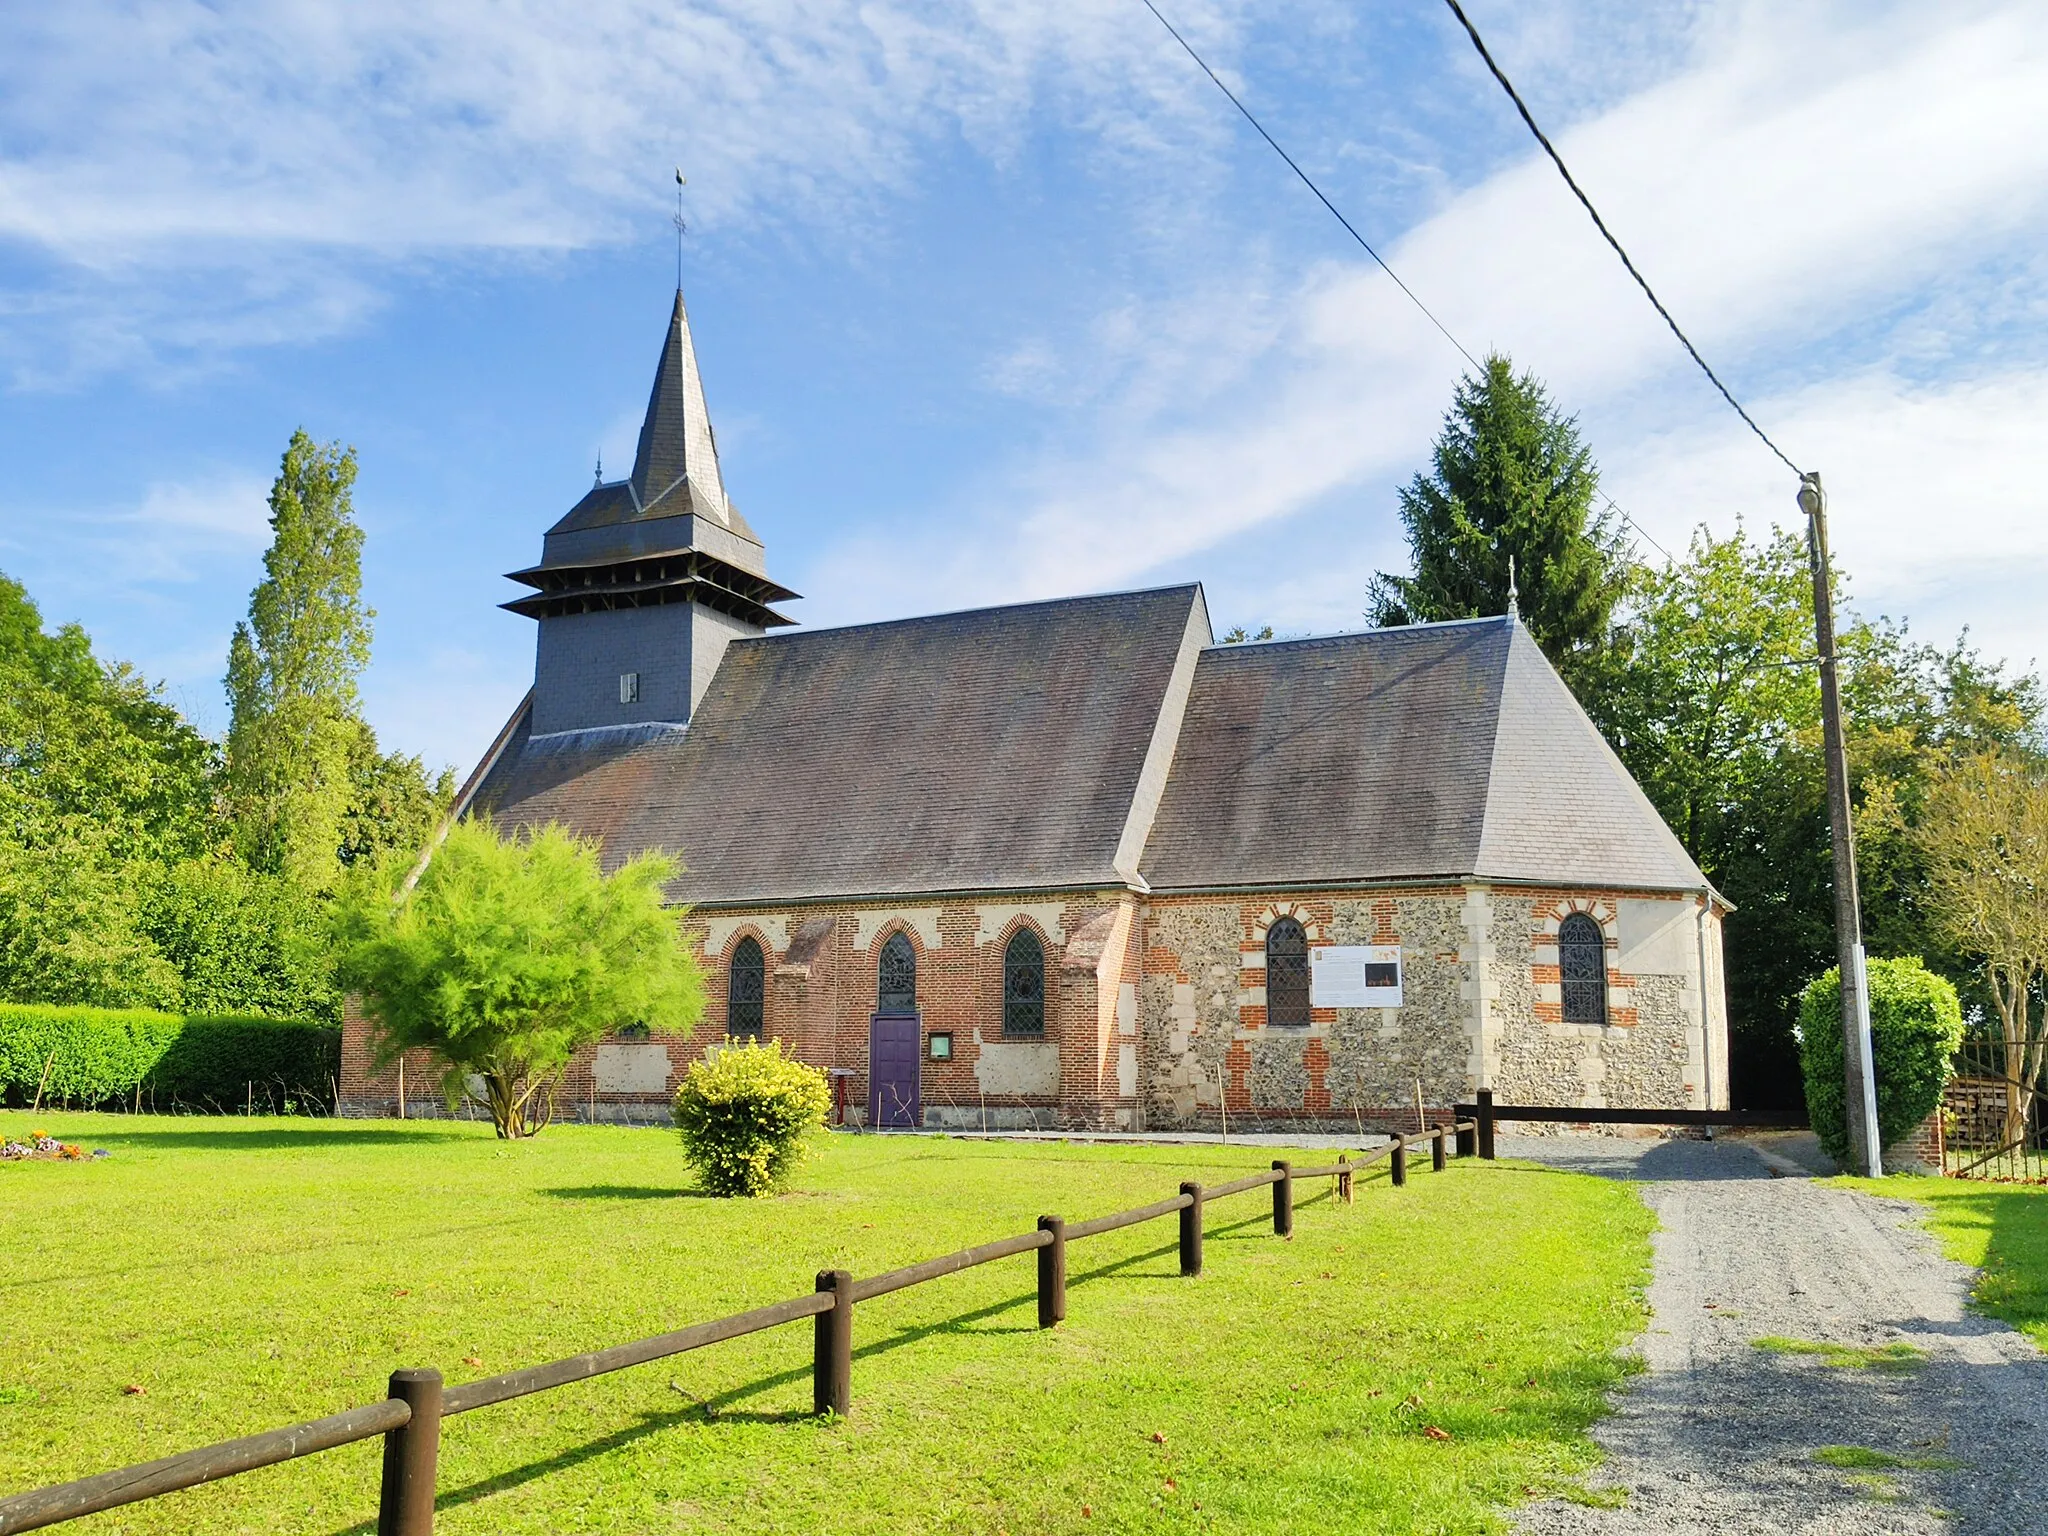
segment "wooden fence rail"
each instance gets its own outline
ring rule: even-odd
[[[1593,1124],[1653,1125],[1769,1129],[1809,1129],[1809,1120],[1805,1111],[1745,1110],[1707,1110],[1651,1108],[1496,1105],[1490,1090],[1480,1089],[1474,1103],[1456,1105],[1452,1113],[1460,1119],[1459,1148],[1461,1155],[1469,1155],[1463,1124],[1469,1118],[1476,1130],[1476,1152],[1481,1159],[1493,1159],[1497,1123],[1503,1121]]]
[[[1070,1225],[1053,1215],[1040,1217],[1037,1229],[859,1280],[843,1269],[819,1272],[814,1292],[677,1331],[447,1388],[436,1369],[402,1369],[390,1375],[387,1399],[336,1415],[1,1499],[0,1536],[12,1536],[379,1436],[384,1438],[377,1530],[380,1536],[431,1536],[442,1419],[796,1322],[814,1318],[814,1410],[821,1415],[850,1413],[854,1304],[1002,1259],[1036,1252],[1039,1327],[1051,1327],[1066,1317],[1066,1244],[1171,1215],[1179,1216],[1179,1268],[1184,1277],[1203,1272],[1203,1211],[1210,1201],[1270,1186],[1274,1234],[1292,1236],[1296,1179],[1334,1178],[1340,1202],[1351,1204],[1353,1175],[1386,1156],[1392,1185],[1405,1185],[1408,1147],[1429,1143],[1434,1168],[1444,1168],[1448,1143],[1455,1137],[1458,1155],[1471,1155],[1476,1122],[1463,1121],[1400,1137],[1354,1161],[1342,1155],[1328,1166],[1299,1169],[1282,1159],[1260,1172],[1208,1189],[1189,1181],[1170,1199]]]

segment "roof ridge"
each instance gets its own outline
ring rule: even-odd
[[[781,634],[734,638],[732,645],[750,645],[765,641],[781,643],[820,636],[841,635],[857,630],[890,628],[991,614],[1105,602],[1119,598],[1146,597],[1179,592],[1195,593],[1202,591],[1202,583],[1197,581],[1144,588],[1072,595],[1063,597],[1015,602],[827,626],[811,626]]]
[[[1431,630],[1499,623],[1499,617],[1477,619],[1452,620],[1393,626],[1372,626],[1361,629],[1332,631],[1327,633],[1280,637],[1264,640],[1216,641],[1204,650],[1227,653],[1248,653],[1292,646],[1306,646],[1351,641],[1368,641],[1420,630]]]

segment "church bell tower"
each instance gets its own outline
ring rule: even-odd
[[[539,621],[531,728],[533,736],[628,725],[687,724],[731,640],[793,622],[768,605],[799,595],[767,579],[762,542],[726,497],[683,297],[678,290],[629,478],[597,484],[545,534],[542,561],[508,577],[535,590],[502,606]]]

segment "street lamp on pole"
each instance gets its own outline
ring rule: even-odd
[[[1875,1178],[1882,1173],[1869,1019],[1868,996],[1850,808],[1848,773],[1837,676],[1825,497],[1818,472],[1803,473],[1797,500],[1808,521],[1809,549],[1814,586],[1815,623],[1822,696],[1824,746],[1832,846],[1845,1071],[1844,1102],[1853,1171]]]

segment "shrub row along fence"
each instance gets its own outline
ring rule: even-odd
[[[302,1107],[331,1105],[340,1064],[340,1030],[319,1023],[251,1017],[180,1015],[137,1009],[0,1004],[0,1100],[23,1105],[191,1109],[230,1114],[261,1106],[274,1113],[289,1104]]]
[[[814,1292],[674,1332],[446,1388],[438,1369],[402,1369],[390,1375],[387,1399],[315,1420],[0,1500],[0,1536],[12,1536],[383,1435],[378,1536],[431,1536],[441,1422],[450,1417],[811,1318],[814,1322],[813,1405],[817,1414],[847,1415],[851,1409],[854,1306],[862,1302],[1025,1253],[1036,1253],[1038,1326],[1049,1329],[1067,1314],[1066,1256],[1068,1244],[1177,1214],[1180,1274],[1197,1277],[1204,1267],[1204,1216],[1208,1203],[1270,1186],[1273,1232],[1284,1238],[1293,1235],[1296,1179],[1333,1177],[1339,1201],[1352,1203],[1354,1176],[1382,1158],[1389,1160],[1392,1185],[1406,1184],[1410,1149],[1426,1143],[1435,1169],[1443,1169],[1454,1138],[1460,1157],[1476,1151],[1475,1124],[1466,1121],[1399,1138],[1353,1162],[1342,1155],[1331,1165],[1297,1170],[1288,1161],[1212,1188],[1184,1181],[1175,1197],[1071,1225],[1052,1215],[1040,1217],[1037,1229],[860,1280],[837,1269],[818,1273]]]

